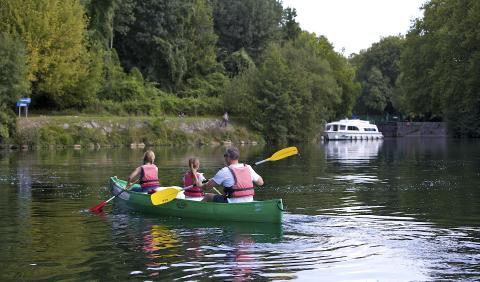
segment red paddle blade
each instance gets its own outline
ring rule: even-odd
[[[90,212],[97,213],[98,213],[102,212],[103,208],[106,204],[105,200],[104,202],[101,203],[91,208],[90,207]]]

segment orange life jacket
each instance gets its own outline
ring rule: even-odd
[[[159,184],[158,173],[158,169],[155,165],[151,164],[149,165],[142,165],[141,167],[141,171],[140,184],[142,188],[142,189],[147,188],[153,187],[157,187],[161,184]]]
[[[183,182],[183,186],[185,187],[192,186],[184,191],[184,195],[190,197],[203,197],[204,195],[203,189],[195,185],[195,179],[192,172],[191,171],[187,171],[184,176]],[[201,173],[197,173],[197,179],[199,179],[201,175],[199,174]]]
[[[225,189],[227,197],[231,197],[235,198],[237,197],[254,196],[254,185],[252,180],[252,176],[250,170],[248,166],[244,164],[244,166],[240,167],[230,166],[228,167],[231,172],[233,176],[235,181],[233,186]]]

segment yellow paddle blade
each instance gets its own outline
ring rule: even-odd
[[[278,151],[275,153],[269,158],[267,160],[271,161],[275,161],[280,160],[287,157],[298,154],[298,150],[297,147],[288,147]]]
[[[167,188],[156,192],[151,195],[151,201],[153,205],[159,205],[167,203],[171,201],[176,198],[177,194],[183,189],[180,189],[172,187]]]

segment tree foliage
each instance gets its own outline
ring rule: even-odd
[[[361,85],[354,81],[355,71],[344,56],[336,52],[327,38],[302,31],[296,19],[296,9],[283,8],[280,0],[187,0],[183,1],[153,0],[4,0],[0,6],[0,31],[3,37],[0,43],[0,71],[3,75],[0,96],[9,102],[30,90],[36,109],[108,111],[117,114],[176,114],[183,111],[192,114],[219,114],[226,110],[235,115],[244,117],[271,142],[301,141],[311,139],[326,120],[350,115]],[[394,83],[381,63],[372,63],[367,75],[370,98],[364,102],[373,108],[385,102],[377,102],[376,97],[385,98],[385,84]]]
[[[281,3],[276,0],[213,0],[214,12],[214,22],[215,32],[218,36],[218,46],[223,57],[244,48],[247,53],[256,61],[258,59],[269,42],[276,40],[281,36],[280,29],[280,24],[282,20],[283,9]]]
[[[43,1],[29,0],[4,0],[5,7],[1,16],[1,26],[3,30],[11,34],[18,34],[26,46],[28,57],[28,78],[32,83],[33,95],[42,97],[43,103],[53,105],[62,108],[80,106],[87,104],[92,100],[95,94],[85,91],[76,92],[85,89],[78,84],[88,84],[90,76],[89,70],[92,60],[86,48],[86,22],[84,10],[77,0],[47,0]]]
[[[480,137],[480,82],[478,78],[480,73],[480,31],[478,27],[480,20],[480,2],[473,0],[433,0],[424,5],[424,17],[416,22],[414,26],[407,35],[405,51],[402,57],[401,65],[402,75],[402,85],[406,98],[406,102],[411,113],[428,119],[437,116],[442,116],[446,118],[455,134],[462,135]]]
[[[372,114],[383,115],[387,113],[394,114],[398,112],[401,107],[398,97],[395,96],[397,87],[397,80],[400,74],[400,59],[404,44],[405,39],[401,36],[391,36],[382,39],[366,50],[362,50],[359,55],[354,55],[351,61],[357,67],[356,80],[362,85],[361,94],[358,98],[355,110],[359,113],[364,114]]]
[[[29,82],[27,78],[27,59],[25,47],[21,41],[13,37],[7,33],[0,33],[0,105],[6,106],[14,104],[17,99],[23,95],[28,94],[29,88]]]
[[[228,109],[248,113],[253,126],[263,133],[267,140],[271,142],[306,141],[312,139],[319,130],[323,122],[344,113],[343,109],[352,107],[354,99],[350,99],[349,105],[342,107],[345,102],[341,97],[345,96],[356,95],[356,88],[353,79],[354,72],[345,59],[340,61],[332,47],[323,37],[317,37],[313,34],[304,32],[294,41],[285,42],[281,44],[270,43],[258,68],[250,68],[233,79],[231,87],[227,89],[227,105],[235,104]],[[342,75],[347,73],[351,75]]]
[[[11,109],[18,98],[28,93],[30,84],[27,78],[27,59],[25,47],[20,40],[6,33],[0,33],[0,142],[5,143],[12,135],[15,129],[15,115]]]
[[[136,67],[150,80],[158,82],[163,89],[181,91],[191,80],[202,76],[206,76],[216,71],[217,65],[215,54],[215,45],[217,38],[213,31],[212,9],[205,0],[175,1],[164,0],[160,1],[147,0],[149,1],[137,1],[134,10],[134,21],[125,34],[117,32],[115,36],[119,39],[113,42],[117,50],[122,63],[127,70]]]

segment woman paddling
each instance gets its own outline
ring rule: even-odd
[[[143,165],[138,167],[132,172],[128,178],[128,185],[125,187],[130,187],[133,183],[137,182],[133,179],[138,179],[140,184],[140,188],[136,187],[131,189],[131,191],[142,192],[147,193],[159,187],[158,170],[157,166],[154,164],[155,156],[154,152],[150,150],[145,152],[143,159]]]

